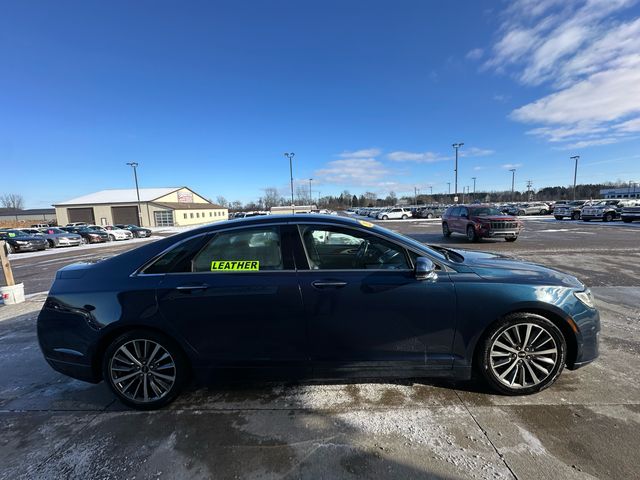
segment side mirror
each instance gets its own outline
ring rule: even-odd
[[[416,259],[415,270],[415,276],[417,280],[433,280],[437,279],[436,266],[431,259],[424,257],[419,257]]]

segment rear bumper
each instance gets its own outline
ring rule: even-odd
[[[83,381],[93,383],[97,383],[101,381],[100,376],[96,375],[92,366],[81,363],[72,362],[55,359],[45,356],[45,359],[50,366],[56,371],[73,378]]]

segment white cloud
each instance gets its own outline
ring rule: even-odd
[[[514,169],[522,166],[524,165],[520,163],[516,164],[508,163],[502,165],[502,168],[507,169]]]
[[[383,180],[393,173],[380,162],[374,158],[345,158],[345,159],[329,161],[326,167],[318,170],[314,174],[314,178],[323,183],[353,186],[379,186]]]
[[[461,149],[459,155],[462,157],[479,157],[491,155],[496,152],[493,150],[474,147],[471,147],[466,149]]]
[[[484,52],[484,50],[480,48],[475,48],[471,50],[466,54],[466,58],[470,60],[478,60],[483,56]]]
[[[621,20],[620,13],[638,0],[515,0],[507,8],[502,18],[500,33],[484,66],[499,72],[509,72],[525,85],[548,85],[552,92],[516,109],[511,114],[511,118],[520,122],[539,125],[527,132],[553,142],[565,142],[567,147],[576,148],[603,145],[625,140],[630,134],[639,131],[640,105],[640,18]]]
[[[397,162],[432,163],[451,159],[451,156],[444,156],[438,153],[428,151],[426,152],[393,151],[386,156],[390,160]]]
[[[343,158],[369,158],[376,157],[381,154],[381,150],[377,148],[371,148],[367,149],[363,149],[350,152],[348,151],[342,152],[339,156]]]

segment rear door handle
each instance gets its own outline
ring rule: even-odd
[[[197,284],[195,285],[181,285],[176,287],[176,290],[184,291],[205,290],[209,288],[208,285],[202,284]]]
[[[314,281],[313,283],[312,281],[312,286],[319,289],[328,288],[341,288],[347,285],[347,282],[341,281]]]

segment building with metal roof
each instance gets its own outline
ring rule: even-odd
[[[103,190],[54,204],[58,224],[63,225],[76,222],[84,222],[101,225],[132,224],[146,227],[161,226],[186,226],[210,223],[228,219],[228,208],[214,204],[187,187],[182,187],[147,188],[135,189],[123,189]]]

